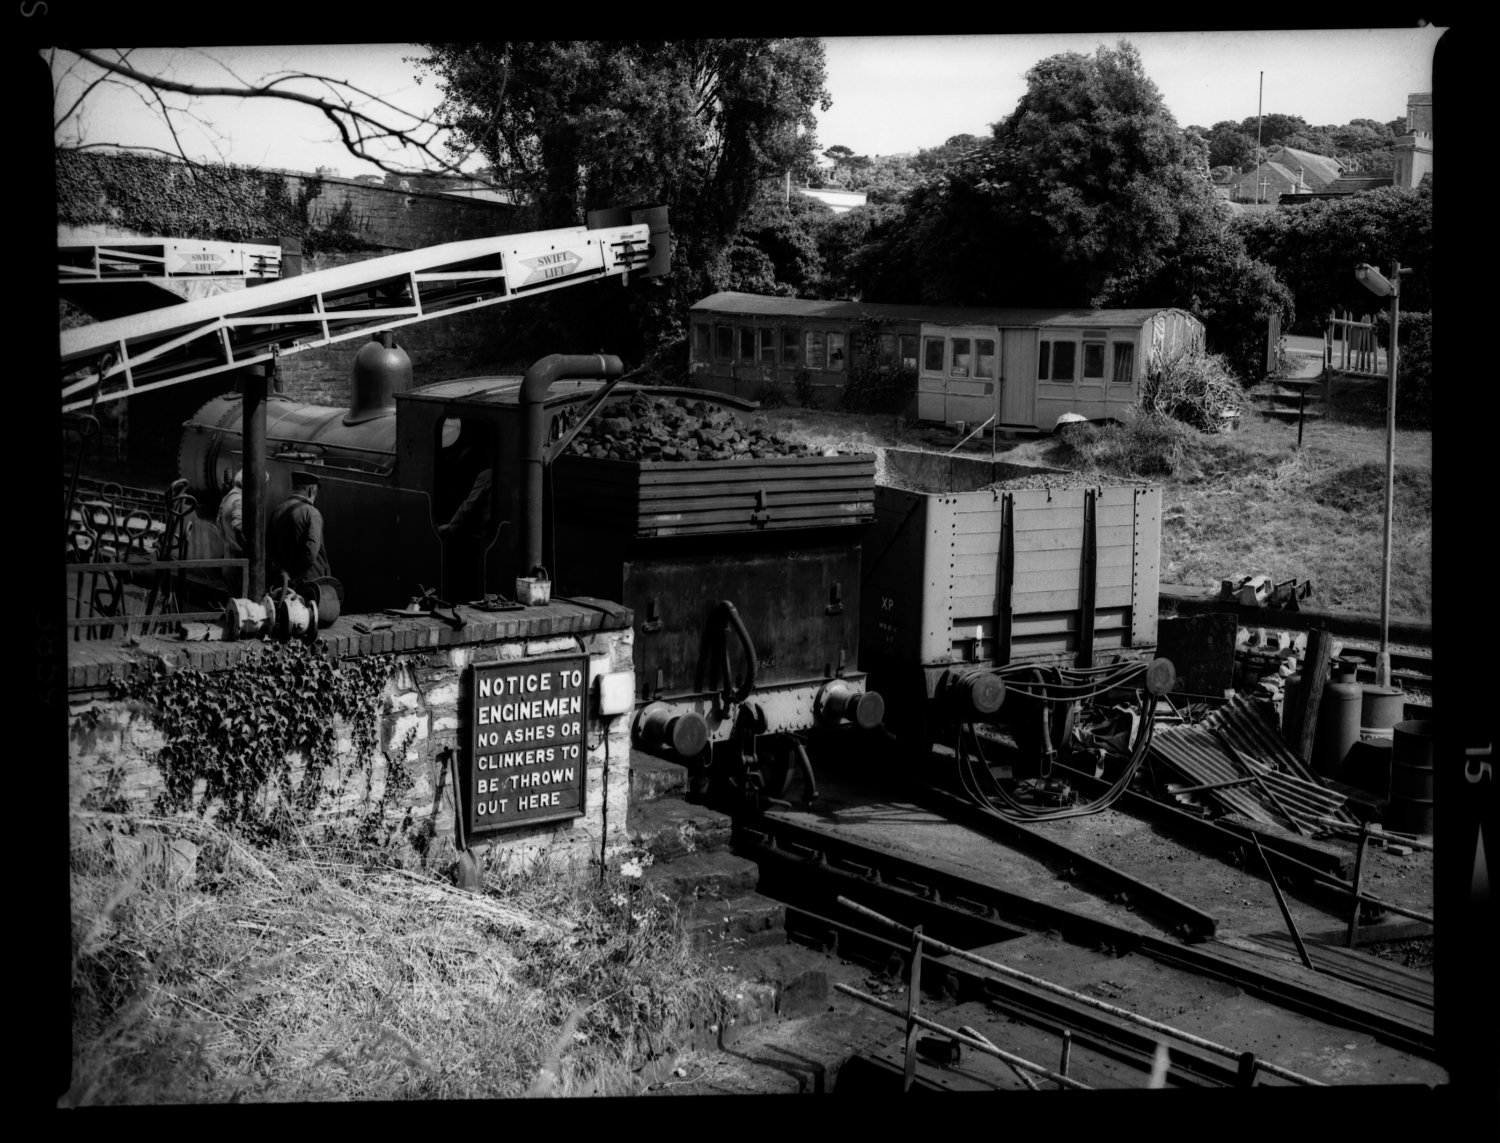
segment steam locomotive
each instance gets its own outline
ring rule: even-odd
[[[332,572],[342,584],[344,614],[395,607],[432,590],[445,601],[493,606],[513,593],[518,577],[548,577],[555,597],[589,597],[621,602],[634,613],[637,693],[636,744],[649,752],[715,769],[747,796],[778,795],[800,773],[813,789],[808,747],[824,735],[870,732],[883,722],[884,704],[858,669],[860,538],[874,516],[874,464],[871,456],[801,456],[682,462],[598,460],[564,453],[572,437],[609,400],[637,392],[701,400],[703,392],[631,386],[618,357],[553,355],[538,362],[522,377],[469,378],[413,387],[411,361],[388,335],[363,346],[355,357],[350,408],[315,406],[272,395],[265,409],[270,504],[290,495],[293,470],[315,473]],[[242,402],[232,392],[209,401],[185,424],[179,455],[180,474],[201,506],[189,556],[214,557],[223,547],[210,514],[242,462]],[[466,513],[476,528],[443,528],[476,494],[482,510]],[[754,406],[713,395],[715,403],[748,409]]]

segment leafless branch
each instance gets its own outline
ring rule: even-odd
[[[479,150],[477,143],[467,148],[447,148],[452,157],[443,154],[440,138],[452,125],[405,110],[394,103],[344,80],[309,72],[288,71],[254,82],[243,80],[219,60],[214,61],[237,80],[238,86],[192,84],[146,73],[128,64],[128,52],[120,52],[117,60],[92,50],[69,47],[62,49],[102,70],[105,74],[91,82],[58,123],[76,113],[88,95],[102,83],[124,81],[150,92],[159,113],[181,148],[171,117],[190,113],[167,105],[163,93],[181,94],[194,99],[218,97],[276,99],[307,106],[321,113],[337,132],[342,145],[351,154],[385,172],[400,175],[440,172],[462,174],[461,165]],[[405,165],[371,152],[377,143],[393,144],[400,149],[413,151],[421,157],[420,166]],[[284,87],[295,80],[320,84],[327,95],[312,95]],[[402,125],[399,116],[411,122]]]

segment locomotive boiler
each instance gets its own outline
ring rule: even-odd
[[[635,393],[704,398],[704,392],[631,386],[617,357],[553,355],[534,364],[524,377],[472,377],[412,388],[411,362],[387,333],[356,354],[350,407],[312,406],[274,395],[266,402],[269,503],[289,495],[293,470],[316,473],[331,570],[343,585],[345,614],[399,606],[428,591],[460,606],[507,607],[520,577],[549,579],[555,597],[611,600],[632,609],[637,692],[634,738],[639,749],[691,764],[699,778],[717,777],[737,796],[758,800],[783,795],[800,772],[810,796],[815,789],[808,751],[823,737],[872,731],[883,722],[883,703],[859,669],[860,540],[874,514],[874,459],[865,456],[778,456],[699,461],[609,460],[566,454],[570,441],[609,401]],[[212,399],[184,426],[180,472],[201,506],[192,555],[211,557],[223,547],[209,515],[242,462],[242,408],[237,394]],[[715,404],[752,407],[714,394]]]

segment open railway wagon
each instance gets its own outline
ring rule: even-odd
[[[1070,473],[984,460],[902,450],[880,453],[874,521],[864,539],[861,665],[890,706],[887,722],[905,764],[923,770],[938,764],[931,759],[951,750],[959,792],[1007,812],[1073,812],[1071,790],[1050,775],[1058,750],[1088,749],[1098,764],[1087,767],[1126,786],[1148,749],[1157,697],[1171,690],[1175,674],[1169,661],[1153,657],[1157,640],[1161,489],[1145,484],[1093,485]]]
[[[808,791],[816,789],[811,758],[876,729],[883,720],[883,702],[858,668],[860,542],[874,515],[874,457],[868,454],[816,455],[796,448],[793,455],[752,455],[729,413],[707,413],[711,407],[749,411],[753,405],[693,390],[653,389],[616,403],[594,441],[644,441],[609,450],[625,458],[608,456],[600,445],[568,451],[551,464],[549,559],[563,593],[619,600],[633,611],[638,705],[635,746],[688,765],[693,785],[736,807],[759,808],[786,794],[799,775]],[[693,432],[702,437],[701,459],[663,458]],[[576,432],[580,397],[565,398],[563,444]],[[703,412],[722,428],[692,429]]]

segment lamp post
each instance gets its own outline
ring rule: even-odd
[[[1399,294],[1401,276],[1410,272],[1393,261],[1390,279],[1384,278],[1373,265],[1361,264],[1355,268],[1356,279],[1376,296],[1390,298],[1390,327],[1387,354],[1388,391],[1387,400],[1387,454],[1380,633],[1380,645],[1376,662],[1377,686],[1389,688],[1391,680],[1391,661],[1389,645],[1390,586],[1392,554],[1392,533],[1394,502],[1395,410],[1398,358]]]

